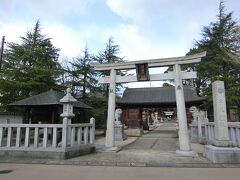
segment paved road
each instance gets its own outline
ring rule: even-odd
[[[85,180],[149,180],[190,180],[237,180],[240,176],[240,172],[238,168],[208,168],[210,169],[205,168],[201,169],[197,168],[187,169],[189,168],[154,168],[132,167],[107,167],[89,166],[49,165],[38,165],[30,164],[32,165],[20,164],[0,164],[0,180],[70,180],[74,179]]]

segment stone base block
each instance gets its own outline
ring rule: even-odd
[[[115,125],[114,130],[115,136],[114,137],[116,141],[122,141],[127,139],[127,137],[124,133],[124,129],[123,125]]]
[[[42,148],[35,149],[27,148],[29,149],[23,148],[0,148],[0,158],[11,158],[18,159],[16,158],[25,159],[52,159],[59,160],[71,158],[87,154],[91,153],[95,151],[95,146],[93,145],[82,145],[84,146],[76,147],[69,147],[64,150],[60,149],[54,149],[50,150]]]
[[[235,148],[227,147],[218,147],[211,145],[206,145],[204,151],[205,151],[205,155],[207,159],[214,163],[225,163],[227,164],[240,163],[240,148],[234,147]]]
[[[212,143],[214,146],[219,147],[231,147],[232,146],[232,142],[231,141],[227,141],[226,139],[226,141],[220,140],[213,140]]]
[[[125,129],[124,132],[127,136],[139,137],[142,136],[143,132],[143,129],[141,128],[127,128],[129,129]]]
[[[193,151],[188,151],[176,150],[176,154],[177,156],[190,157],[197,157],[198,156],[197,153],[196,153]]]
[[[115,153],[121,150],[121,148],[116,146],[112,147],[106,147],[100,151],[102,152],[106,152],[109,153],[107,152],[111,153]]]

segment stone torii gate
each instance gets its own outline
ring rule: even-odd
[[[105,146],[110,151],[114,151],[118,148],[115,146],[114,133],[114,125],[115,117],[114,119],[115,107],[115,97],[116,83],[121,83],[143,81],[155,81],[174,80],[175,88],[176,101],[177,111],[177,117],[179,125],[179,132],[178,130],[179,138],[179,147],[180,149],[175,152],[179,155],[186,156],[191,156],[195,154],[191,149],[188,132],[187,123],[185,103],[182,80],[185,79],[193,79],[197,77],[196,72],[181,71],[181,65],[186,64],[200,63],[202,57],[206,56],[206,52],[201,53],[187,56],[170,58],[156,59],[147,60],[131,61],[119,63],[103,64],[93,64],[94,69],[100,71],[110,71],[110,76],[106,76],[99,79],[99,83],[108,83],[109,85],[108,113],[107,120],[107,126]],[[164,66],[173,66],[173,71],[167,73],[161,74],[155,74],[149,75],[148,68],[155,67],[162,67]],[[117,75],[116,72],[118,70],[129,70],[132,69],[137,69],[137,76],[125,76]]]

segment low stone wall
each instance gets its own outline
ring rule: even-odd
[[[194,124],[190,124],[189,127],[190,125],[190,134],[191,142],[195,143],[199,142],[200,143],[204,143],[206,141],[205,126],[205,125],[200,126],[202,127],[202,135],[203,136],[199,137],[198,129],[198,125]]]
[[[215,123],[213,122],[208,122],[210,123],[202,124],[202,139],[199,139],[198,130],[198,125],[196,124],[190,124],[190,130],[191,138],[191,142],[202,142],[206,144],[212,144],[212,143],[215,139]],[[228,122],[228,129],[229,137],[233,147],[240,147],[240,122]]]
[[[1,149],[0,152],[0,158],[3,159],[49,159],[58,160],[71,158],[94,152],[95,150],[95,146],[93,145],[83,145],[83,146],[72,148],[68,148],[65,150],[60,150],[56,151],[56,149],[49,150],[47,151],[43,149],[27,149],[27,150],[23,148],[13,149]]]
[[[0,124],[0,157],[20,157],[56,159],[64,159],[77,156],[88,153],[94,151],[95,131],[95,122],[94,118],[91,118],[90,123],[76,124],[24,124]]]
[[[205,144],[204,154],[207,159],[214,163],[240,163],[240,123],[238,122],[228,122],[228,128],[229,140],[229,145],[224,147],[218,146],[215,145],[216,138],[215,137],[215,124],[214,122],[210,122],[203,125],[202,126],[202,138],[199,138],[198,131],[198,126],[199,125],[195,124],[190,125],[191,139],[192,142],[201,142]]]

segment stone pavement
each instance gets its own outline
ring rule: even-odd
[[[202,145],[193,145],[195,151],[197,151],[199,155],[196,157],[183,157],[177,156],[175,152],[178,148],[178,141],[176,124],[172,123],[164,123],[162,125],[138,138],[133,138],[129,137],[125,142],[118,142],[117,145],[122,147],[121,151],[116,153],[102,152],[100,146],[96,153],[91,154],[70,159],[63,161],[66,163],[93,165],[100,165],[123,166],[151,166],[174,167],[205,167],[207,166],[216,167],[202,156],[203,150]],[[102,143],[100,140],[95,143]]]
[[[104,137],[96,140],[97,147],[97,151],[94,153],[70,159],[64,160],[36,160],[38,159],[30,160],[23,159],[13,160],[0,160],[0,162],[7,162],[30,163],[55,164],[89,165],[96,166],[130,166],[165,167],[240,167],[239,164],[226,165],[228,164],[213,164],[205,158],[203,156],[203,146],[199,144],[192,144],[192,149],[199,154],[195,157],[183,157],[177,156],[175,152],[178,148],[178,141],[176,124],[172,123],[164,123],[159,126],[153,130],[146,133],[141,137],[138,138],[134,137],[128,137],[128,139],[124,141],[118,141],[116,144],[122,148],[118,153],[103,152],[104,142]]]

